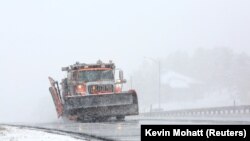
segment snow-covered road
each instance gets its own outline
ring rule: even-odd
[[[25,129],[17,127],[4,126],[0,126],[0,141],[82,141],[84,140],[74,138],[69,136],[56,134],[49,133],[41,131],[35,130]]]
[[[21,123],[14,125],[22,128],[12,127],[0,126],[0,141],[79,141],[79,139],[72,138],[73,136],[82,137],[86,140],[93,140],[118,141],[136,141],[140,140],[140,131],[141,125],[149,124],[172,125],[176,125],[181,124],[185,125],[202,124],[230,124],[228,125],[235,124],[250,125],[250,121],[244,118],[222,117],[210,117],[205,118],[195,117],[184,117],[150,118],[143,118],[137,116],[133,117],[127,117],[125,121],[120,121],[112,120],[101,122],[87,122],[61,121],[50,123],[39,123],[29,124]],[[42,132],[47,130],[53,133],[61,133],[61,135]],[[35,130],[40,129],[42,130]]]

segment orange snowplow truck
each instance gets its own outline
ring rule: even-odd
[[[96,64],[77,63],[68,67],[63,67],[62,70],[67,72],[67,78],[62,79],[61,86],[61,90],[59,87],[58,82],[49,77],[49,79],[51,86],[49,90],[52,96],[56,109],[58,117],[65,117],[69,119],[78,120],[88,120],[107,119],[111,117],[116,117],[117,120],[124,120],[125,116],[130,115],[138,115],[138,104],[137,95],[134,90],[122,91],[122,84],[127,82],[123,77],[123,71],[119,69],[119,79],[115,80],[115,74],[116,70],[113,62],[105,63],[99,60]]]

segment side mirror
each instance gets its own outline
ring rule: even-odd
[[[119,72],[119,78],[122,82],[124,80],[123,75],[123,71],[121,69]]]

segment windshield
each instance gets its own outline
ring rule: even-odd
[[[114,78],[113,71],[111,70],[91,70],[87,71],[79,71],[78,74],[78,81],[82,81],[87,82],[96,81],[109,80],[113,80]]]

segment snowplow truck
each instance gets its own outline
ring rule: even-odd
[[[63,67],[62,70],[67,72],[67,77],[62,80],[60,89],[58,82],[49,77],[50,85],[49,90],[52,96],[57,112],[58,118],[63,117],[72,120],[87,120],[106,119],[112,117],[116,117],[117,120],[124,120],[125,116],[132,115],[138,115],[138,102],[137,95],[135,90],[122,91],[122,86],[126,81],[123,77],[123,71],[115,68],[115,64],[111,61],[108,63],[104,63],[100,60],[94,64],[76,63],[67,67]],[[119,79],[115,79],[115,73],[119,71]]]

